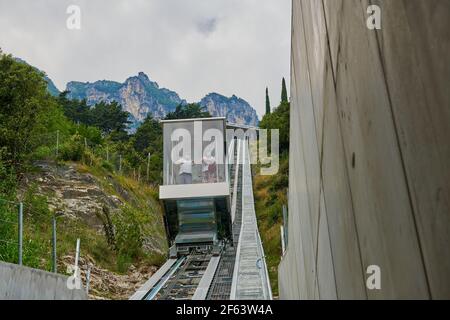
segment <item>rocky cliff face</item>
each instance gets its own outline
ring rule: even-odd
[[[149,113],[156,118],[163,118],[168,113],[174,111],[179,104],[186,104],[186,100],[180,98],[177,93],[165,88],[160,88],[158,84],[150,79],[145,73],[141,72],[136,76],[130,77],[123,83],[103,80],[92,83],[74,82],[68,82],[66,91],[69,91],[68,98],[73,99],[86,99],[89,106],[93,105],[101,101],[109,102],[116,101],[121,104],[124,110],[129,112],[132,116],[132,120],[135,126],[142,122]],[[255,110],[244,100],[233,95],[229,98],[216,93],[209,94],[200,101],[200,105],[204,107],[210,112],[212,116],[225,116],[231,123],[251,125],[256,126],[258,123],[258,118]]]
[[[156,82],[151,81],[147,75],[141,72],[136,76],[128,78],[124,83],[120,83],[112,81],[97,81],[93,83],[71,82],[67,83],[68,98],[73,99],[86,99],[89,106],[93,105],[101,101],[109,102],[116,101],[122,105],[123,109],[131,114],[134,121],[139,122],[143,121],[149,112],[156,118],[162,118],[169,112],[174,111],[177,105],[186,103],[186,101],[181,99],[177,93],[164,88],[160,88]]]
[[[214,116],[220,116],[226,117],[229,122],[234,124],[245,125],[257,126],[259,122],[257,114],[255,110],[250,106],[248,102],[234,95],[229,98],[219,94],[215,93],[210,93],[201,100],[199,104],[204,107]]]
[[[154,118],[164,118],[167,113],[174,111],[178,105],[188,103],[175,92],[165,88],[160,88],[157,82],[152,81],[145,73],[141,72],[136,76],[129,77],[124,83],[105,80],[100,80],[92,83],[72,81],[67,84],[66,89],[68,98],[81,100],[86,99],[88,105],[94,105],[102,101],[107,102],[115,101],[122,105],[123,109],[131,114],[132,130],[138,126],[146,118],[148,114],[152,114]],[[245,100],[234,95],[231,97],[226,97],[217,93],[211,93],[202,98],[199,104],[208,110],[212,116],[226,117],[230,123],[246,125],[257,126],[259,122],[255,109]],[[51,79],[47,77],[44,73],[49,93],[54,96],[58,96],[60,92]],[[26,63],[23,59],[15,58],[19,61]]]

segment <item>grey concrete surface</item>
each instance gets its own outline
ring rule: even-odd
[[[400,298],[437,299],[450,298],[450,127],[450,0],[423,1],[419,0],[398,1],[376,0],[293,0],[292,8],[291,124],[290,134],[289,237],[287,250],[279,267],[280,299],[393,299]],[[370,30],[366,27],[367,7],[375,3],[382,9],[382,30]],[[368,265],[378,265],[381,269],[381,290],[371,290],[366,287]]]
[[[72,290],[68,289],[66,283],[68,277],[61,275],[8,263],[0,262],[0,299],[5,300],[87,300],[88,298],[84,289],[76,290]]]

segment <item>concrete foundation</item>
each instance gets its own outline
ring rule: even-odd
[[[68,289],[66,284],[67,280],[66,276],[61,275],[8,263],[0,262],[0,299],[5,300],[87,300],[88,298],[84,289],[76,290],[72,290]]]
[[[450,0],[377,0],[293,0],[292,31],[291,109],[288,246],[279,268],[280,299],[393,299],[398,298],[439,299],[450,298],[450,63]],[[381,8],[381,30],[368,30],[366,23],[368,17],[367,8],[374,3]],[[366,269],[371,265],[379,265],[381,273],[381,289],[367,289],[366,282],[369,276]]]

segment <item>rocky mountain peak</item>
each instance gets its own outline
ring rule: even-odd
[[[147,74],[141,71],[137,75],[129,77],[123,83],[107,80],[100,80],[93,82],[86,82],[72,81],[67,83],[66,91],[70,92],[66,95],[69,99],[86,100],[88,105],[94,105],[100,102],[108,102],[116,101],[131,115],[132,129],[135,128],[150,114],[155,118],[161,118],[165,117],[167,113],[174,111],[178,105],[187,103],[187,101],[181,98],[177,93],[166,88],[160,88],[157,82],[153,81]],[[231,123],[257,126],[259,122],[256,112],[249,103],[233,94],[230,98],[215,92],[207,94],[199,103],[203,107],[209,111],[212,116],[224,116]],[[57,96],[60,92],[49,77],[44,77],[48,85],[48,90],[52,95]],[[18,61],[24,61],[17,58]]]
[[[207,95],[201,100],[199,104],[204,107],[214,116],[221,116],[226,117],[228,122],[236,124],[256,126],[258,125],[259,121],[256,111],[251,107],[249,103],[233,94],[231,97],[229,97],[213,92]]]

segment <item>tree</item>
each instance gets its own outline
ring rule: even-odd
[[[95,105],[90,111],[90,119],[89,124],[97,127],[101,129],[104,134],[109,134],[113,132],[120,133],[125,132],[130,121],[128,120],[129,116],[129,112],[123,111],[121,105],[114,101],[110,103],[101,102]]]
[[[206,118],[211,117],[210,113],[209,112],[204,110],[204,107],[201,107],[199,104],[193,103],[192,104],[182,105],[181,104],[176,107],[176,110],[167,114],[165,119],[169,120],[178,119],[183,119],[202,118]]]
[[[156,120],[149,114],[142,124],[138,128],[133,138],[133,145],[136,150],[144,155],[149,152],[153,154],[157,152],[162,153],[162,139],[163,133],[161,124]]]
[[[288,101],[287,91],[286,86],[285,78],[283,76],[282,83],[281,99],[281,103],[287,103]]]
[[[290,117],[290,104],[285,102],[286,103],[281,103],[278,107],[273,110],[273,112],[264,116],[259,125],[263,129],[278,129],[279,131],[280,154],[281,154],[289,150],[289,139]]]
[[[77,99],[71,100],[67,98],[68,91],[65,91],[58,96],[58,100],[64,112],[64,115],[75,123],[78,124],[82,123],[83,124],[87,124],[89,120],[90,114],[90,107],[86,105],[86,100],[75,100]]]
[[[87,104],[86,100],[78,100],[74,99],[72,100],[67,98],[68,91],[65,91],[59,94],[58,101],[61,106],[62,106],[65,116],[77,124],[83,124],[88,125],[91,121],[91,112],[90,108]]]
[[[268,87],[266,87],[266,115],[271,113],[270,100],[269,98]]]
[[[33,140],[37,135],[36,129],[40,128],[39,120],[44,112],[52,108],[58,111],[55,101],[47,92],[47,84],[44,79],[44,74],[38,71],[34,68],[24,63],[16,61],[12,56],[0,54],[0,149],[2,149],[2,157],[11,164],[19,164],[25,155],[34,150]]]

